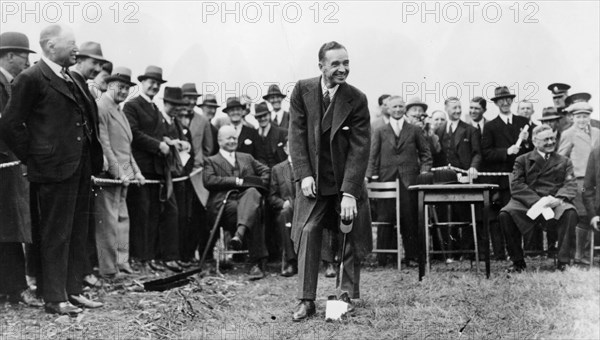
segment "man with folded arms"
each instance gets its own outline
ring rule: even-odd
[[[229,230],[234,232],[229,245],[232,249],[237,250],[241,249],[246,237],[250,235],[249,246],[250,256],[255,264],[251,269],[249,275],[251,280],[263,279],[266,262],[267,252],[265,241],[264,224],[260,222],[261,197],[267,193],[270,177],[270,169],[246,153],[236,152],[238,142],[235,129],[227,124],[219,129],[218,138],[220,150],[216,155],[210,157],[206,160],[204,172],[204,185],[210,192],[207,208],[212,225],[228,191],[237,189],[238,193],[229,196],[222,217],[222,224]]]
[[[523,272],[526,268],[522,245],[522,235],[527,239],[538,221],[545,228],[556,229],[558,237],[558,257],[557,270],[564,270],[570,259],[570,238],[578,221],[578,216],[575,208],[571,203],[577,193],[577,184],[575,180],[573,164],[570,159],[555,152],[556,146],[556,138],[550,126],[541,125],[534,128],[532,141],[536,149],[518,157],[514,163],[513,178],[511,183],[512,197],[507,205],[501,209],[499,216],[500,224],[506,237],[508,253],[513,263],[509,272]],[[541,205],[540,209],[546,209],[546,216],[533,214],[530,210],[536,204]]]
[[[136,180],[142,185],[146,182],[133,156],[131,146],[133,138],[129,124],[119,105],[129,94],[130,87],[135,85],[131,80],[131,70],[124,67],[117,67],[113,75],[106,78],[107,90],[98,101],[99,125],[99,135],[105,157],[108,163],[107,173],[111,178],[122,180],[124,185],[112,185],[100,186],[97,190],[94,202],[96,225],[96,245],[98,252],[98,261],[100,275],[105,278],[115,278],[118,272],[133,274],[133,270],[128,262],[129,256],[129,215],[126,202],[129,181]]]

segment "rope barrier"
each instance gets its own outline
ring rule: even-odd
[[[108,184],[119,185],[123,184],[125,182],[119,179],[97,178],[99,177],[92,176],[92,181],[94,185],[104,185]],[[178,177],[172,179],[172,183],[184,181],[194,176],[202,171],[202,167],[193,171],[187,176]],[[159,184],[166,182],[163,180],[155,180],[147,179],[144,184]],[[128,182],[130,184],[139,184],[139,180],[133,180]]]
[[[460,168],[449,165],[447,166],[432,168],[431,171],[450,170],[451,170],[464,174],[468,174],[468,171]],[[513,173],[507,172],[478,172],[477,176],[509,176]]]
[[[4,163],[0,163],[0,169],[2,169],[19,165],[22,162],[18,161],[14,161],[12,162]]]

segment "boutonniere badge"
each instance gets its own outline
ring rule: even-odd
[[[245,139],[244,142],[245,145],[250,145],[252,144],[252,140],[248,139]]]
[[[342,127],[343,132],[344,131],[348,131],[350,128],[347,126],[343,126],[345,127]]]
[[[277,147],[282,147],[283,145],[282,141],[281,143],[280,141],[277,145]]]

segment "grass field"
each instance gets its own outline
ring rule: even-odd
[[[415,268],[398,271],[390,267],[380,268],[366,265],[361,276],[362,297],[355,314],[340,322],[328,323],[324,321],[325,297],[334,291],[334,280],[320,276],[316,317],[296,324],[290,320],[295,303],[296,278],[283,278],[277,275],[277,268],[273,264],[270,277],[254,282],[247,282],[243,265],[221,277],[209,276],[197,278],[190,285],[164,292],[141,292],[138,284],[128,281],[89,293],[107,303],[102,309],[86,311],[76,318],[44,314],[42,310],[4,304],[0,306],[0,339],[63,338],[79,339],[83,338],[210,339],[600,339],[600,269],[596,266],[593,270],[571,267],[565,272],[554,272],[552,260],[529,260],[527,273],[507,274],[503,271],[508,262],[493,262],[491,279],[478,278],[468,262],[458,262],[448,265],[440,263],[434,264],[431,274],[419,283]]]

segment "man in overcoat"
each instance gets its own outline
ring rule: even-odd
[[[500,210],[499,220],[507,241],[507,248],[513,264],[509,271],[520,272],[526,269],[522,245],[522,236],[528,239],[538,223],[545,228],[557,230],[558,240],[558,258],[557,269],[564,270],[570,259],[570,238],[578,221],[578,217],[575,207],[571,204],[577,193],[577,185],[574,174],[572,162],[567,158],[556,153],[556,138],[550,126],[542,125],[533,129],[533,136],[534,150],[518,157],[515,161],[511,185],[512,197],[507,205]],[[550,208],[553,216],[544,216],[528,215],[528,211],[537,203],[541,204],[541,208]],[[538,203],[542,199],[546,200],[545,204]]]
[[[338,281],[343,276],[342,290],[348,291],[348,299],[359,298],[360,260],[372,250],[371,221],[369,204],[364,180],[369,156],[370,134],[370,118],[366,96],[358,89],[345,82],[350,69],[347,48],[333,41],[324,44],[318,52],[319,66],[322,76],[298,81],[291,96],[291,120],[289,139],[296,186],[296,196],[292,229],[292,237],[298,256],[298,297],[300,301],[293,314],[293,321],[299,321],[316,313],[315,303],[323,228],[327,227],[337,230],[340,220],[353,220],[353,227],[348,236],[345,252],[342,256],[344,263],[344,273],[338,273]]]

